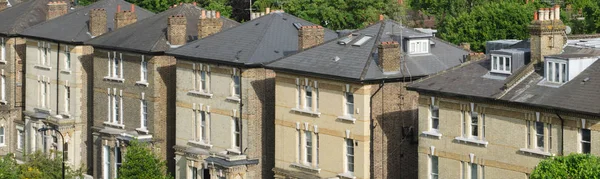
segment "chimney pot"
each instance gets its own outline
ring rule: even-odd
[[[538,12],[535,12],[534,10],[534,21],[540,20],[538,18]]]
[[[271,12],[270,8],[266,8],[265,10],[266,14],[269,14]]]
[[[558,4],[554,6],[554,10],[555,18],[553,19],[557,20],[560,20],[560,4],[559,6]]]
[[[299,51],[301,51],[318,45],[323,43],[324,41],[324,29],[320,26],[303,26],[299,29],[298,33],[298,37],[299,37],[298,41],[298,45]]]
[[[193,6],[197,6],[197,2],[193,2]]]
[[[114,29],[118,29],[120,28],[136,22],[137,20],[137,16],[133,10],[131,11],[119,11],[121,6],[117,6],[117,8],[118,12],[115,14],[114,25]],[[134,6],[132,4],[132,9]]]
[[[382,69],[384,73],[389,72],[396,72],[400,71],[400,64],[401,52],[399,47],[400,47],[399,43],[395,41],[390,41],[386,42],[382,42],[378,47],[379,63],[380,68]]]
[[[462,42],[464,43],[460,43],[460,47],[466,50],[470,51],[471,50],[470,47],[470,43]]]
[[[206,11],[205,10],[201,10],[201,15],[200,19],[205,19],[206,17]]]
[[[186,42],[186,35],[187,19],[182,15],[181,16],[180,14],[169,17],[168,22],[168,40],[171,45],[184,45]]]
[[[131,8],[130,6],[131,12],[135,12],[135,5],[133,4],[131,4]]]
[[[117,5],[117,12],[121,12],[121,5],[119,5],[121,4]]]
[[[198,22],[198,39],[200,39],[211,35],[217,33],[222,30],[223,23],[221,19],[220,18],[216,18],[218,12],[214,11],[203,12],[208,14],[208,18],[203,18],[202,16]],[[205,14],[201,15],[205,17]],[[220,13],[218,13],[219,15],[220,17]]]
[[[382,21],[384,20],[384,15],[382,14],[379,15],[379,20]]]
[[[218,10],[216,13],[216,17],[215,18],[219,19],[220,17],[220,12]]]

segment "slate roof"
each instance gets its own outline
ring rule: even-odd
[[[168,51],[167,54],[175,56],[179,58],[237,65],[258,65],[278,59],[297,52],[298,46],[298,29],[292,24],[297,23],[304,25],[316,25],[309,22],[286,13],[280,12],[274,12],[242,24],[236,27],[232,28],[172,50]],[[325,40],[335,39],[338,35],[333,31],[325,29]]]
[[[197,40],[198,32],[198,23],[202,8],[189,4],[183,4],[153,16],[117,30],[111,33],[104,34],[85,43],[95,47],[113,49],[118,49],[146,53],[150,53],[163,52],[171,49],[167,39],[168,18],[173,15],[184,15],[187,20],[186,32],[188,42]],[[239,25],[239,23],[221,16],[223,23],[222,31]]]
[[[20,34],[26,37],[36,38],[69,43],[82,44],[83,42],[92,38],[88,28],[89,18],[89,12],[91,9],[104,8],[107,14],[107,32],[110,32],[114,30],[114,19],[117,9],[117,5],[121,5],[122,10],[130,10],[131,4],[123,0],[102,0],[97,2],[51,20],[37,25],[27,29]],[[141,7],[135,6],[135,12],[137,16],[138,22],[155,14]]]
[[[344,37],[323,44],[268,64],[267,67],[277,70],[302,74],[313,75],[330,78],[353,81],[375,81],[385,79],[396,79],[427,76],[458,65],[464,61],[469,52],[441,40],[433,37],[429,34],[421,33],[409,28],[404,27],[393,21],[389,20],[385,20],[355,32],[353,34],[361,34],[347,45],[342,45],[337,42]],[[399,73],[391,74],[384,73],[379,67],[377,47],[381,42],[390,41],[404,41],[399,38],[431,38],[431,42],[436,45],[430,46],[430,54],[412,55],[405,55],[401,63],[401,69]],[[358,46],[352,45],[364,36],[370,36],[374,37],[362,45]],[[339,58],[336,62],[336,57]]]
[[[47,9],[47,4],[54,0],[29,0],[21,3],[11,2],[12,7],[0,11],[0,35],[7,36],[14,36],[22,31],[27,28],[46,21]]]
[[[417,91],[443,95],[448,96],[460,96],[468,98],[475,98],[529,105],[552,109],[563,110],[592,115],[600,116],[600,103],[596,102],[600,99],[600,60],[598,60],[573,79],[559,86],[554,86],[540,85],[542,80],[545,80],[543,68],[539,65],[535,70],[521,78],[517,84],[509,88],[505,89],[505,85],[510,78],[499,78],[495,79],[489,77],[490,65],[490,59],[468,62],[460,66],[419,81],[408,86],[408,89]],[[600,56],[600,49],[584,48],[575,47],[571,44],[565,48],[566,53],[550,56],[554,57],[574,59],[585,57],[595,57]]]

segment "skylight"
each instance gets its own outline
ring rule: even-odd
[[[354,43],[353,46],[360,46],[367,42],[368,41],[373,37],[370,36],[363,36],[363,37]]]
[[[343,38],[338,41],[338,44],[345,45],[346,45],[356,38],[357,36],[358,38],[358,34],[352,34],[348,36]]]

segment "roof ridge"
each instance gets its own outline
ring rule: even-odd
[[[268,31],[271,27],[270,26],[273,22],[276,19],[272,17],[275,14],[269,14],[269,17],[271,17],[270,21],[268,21],[268,24],[266,26],[266,30],[263,31],[261,37],[260,35],[258,43],[254,46],[254,47],[252,51],[251,50],[252,54],[248,56],[250,57],[248,58],[252,58],[256,52],[256,51],[259,47]]]
[[[362,81],[366,75],[371,62],[373,61],[373,55],[372,55],[377,48],[378,45],[376,44],[381,40],[380,38],[382,34],[385,29],[386,22],[385,21],[381,21],[381,22],[374,24],[363,29],[365,29],[369,28],[378,24],[380,25],[379,30],[376,37],[375,36],[375,41],[371,51],[370,52],[368,56],[368,58],[362,71],[360,77],[359,75],[359,80]]]

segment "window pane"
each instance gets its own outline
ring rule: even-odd
[[[437,177],[438,171],[438,157],[436,156],[431,156],[431,171],[433,176],[435,174]]]
[[[552,62],[548,62],[546,67],[547,71],[546,77],[547,79],[547,81],[553,81],[552,79],[553,75],[552,70],[553,72],[553,67],[552,69],[553,64]]]
[[[588,129],[582,129],[582,141],[589,141],[587,142],[591,141],[590,138],[591,140],[590,134],[590,130]]]
[[[475,164],[471,164],[471,179],[475,179],[479,178],[477,176],[477,165]]]
[[[310,86],[306,86],[305,89],[306,94],[305,95],[306,97],[305,102],[306,106],[304,107],[309,108],[313,107],[312,106],[312,88]]]
[[[206,73],[207,72],[203,71],[201,73],[201,81],[202,89],[205,93],[206,91],[206,87],[207,89],[206,82]]]
[[[511,71],[510,68],[510,59],[512,58],[507,57],[503,58],[505,59],[505,69],[503,70],[507,71]]]
[[[435,106],[432,106],[431,113],[432,119],[431,123],[432,121],[432,129],[439,129],[439,107]]]
[[[504,57],[499,57],[499,70],[503,71],[504,69]]]
[[[493,56],[492,61],[492,69],[494,70],[498,70],[498,63],[497,65],[498,61],[498,57],[497,56]]]
[[[562,72],[561,71],[562,78],[562,82],[566,82],[568,81],[567,76],[567,69],[566,64],[561,64]]]
[[[310,163],[312,162],[312,136],[310,131],[306,131],[305,133],[306,141],[306,161]]]
[[[589,154],[591,149],[591,144],[589,143],[582,143],[582,153],[584,153]]]
[[[544,146],[544,124],[541,122],[536,122],[535,125],[536,131],[536,135],[537,147],[539,148],[543,148]]]
[[[347,112],[348,115],[352,115],[354,112],[354,98],[352,93],[347,92],[346,95]]]
[[[238,95],[239,96],[241,92],[240,89],[240,77],[238,76],[234,76],[234,81],[235,95]]]
[[[554,74],[555,74],[554,77],[555,75],[554,80],[555,82],[559,82],[560,78],[559,77],[559,71],[560,73],[559,67],[559,63],[553,63],[555,64],[554,67],[555,65]]]
[[[478,113],[472,112],[471,117],[471,132],[472,136],[476,137],[477,135],[478,137]]]

